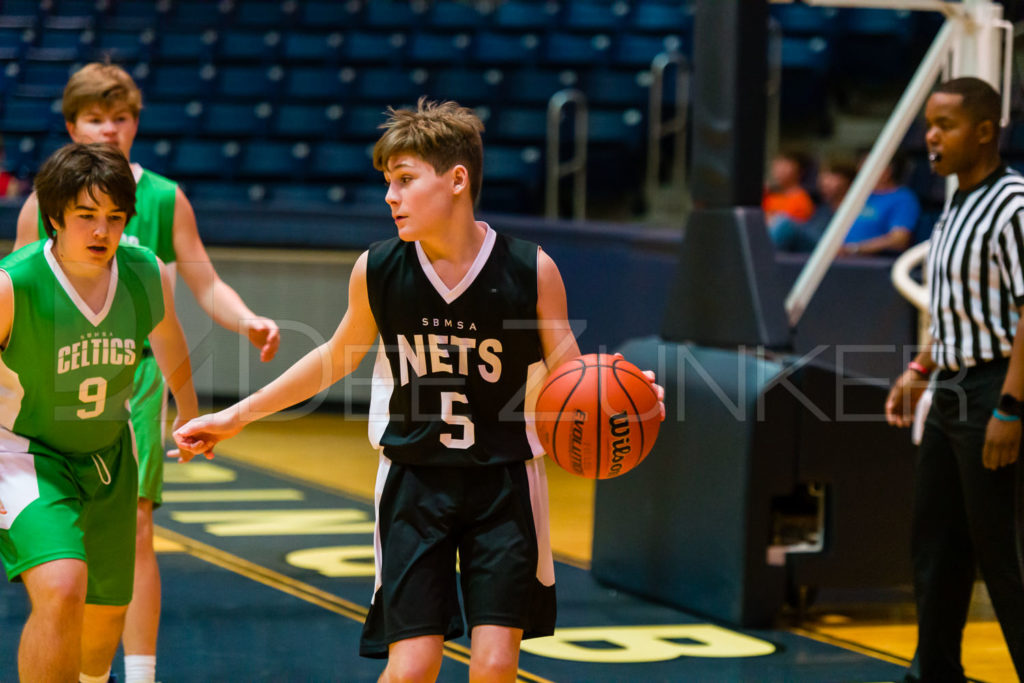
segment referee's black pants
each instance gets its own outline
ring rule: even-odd
[[[912,550],[919,631],[918,648],[912,674],[925,682],[965,681],[961,660],[961,643],[977,568],[979,566],[1019,677],[1024,678],[1024,585],[1017,559],[1015,484],[1019,464],[994,470],[984,469],[982,457],[986,426],[997,403],[1008,364],[1003,360],[978,365],[960,374],[941,370],[918,454],[915,478]]]

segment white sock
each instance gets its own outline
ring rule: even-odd
[[[105,673],[95,676],[91,676],[84,673],[80,673],[79,678],[79,683],[107,683],[110,673],[110,668]]]
[[[126,683],[155,683],[156,655],[125,655],[124,659]]]

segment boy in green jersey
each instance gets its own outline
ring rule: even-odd
[[[22,681],[106,681],[132,594],[137,490],[137,463],[128,405],[146,339],[175,399],[180,420],[198,412],[186,342],[174,310],[170,275],[149,249],[118,244],[135,206],[135,181],[125,156],[107,144],[70,144],[54,153],[43,165],[36,179],[36,194],[49,237],[0,260],[0,553],[9,579],[24,581],[33,606],[19,645],[19,674]]]
[[[261,361],[271,360],[279,345],[279,329],[272,320],[254,314],[231,287],[219,278],[200,239],[192,207],[178,184],[136,164],[131,165],[137,183],[136,214],[126,227],[122,241],[150,248],[162,261],[177,270],[207,314],[220,325],[247,337],[260,351]],[[135,597],[127,615],[124,637],[127,683],[153,683],[155,676],[155,661],[161,599],[159,571],[153,545],[153,509],[162,502],[165,388],[159,371],[151,357],[145,354],[136,375],[131,417],[138,444],[140,465]],[[62,106],[68,132],[74,141],[83,143],[104,142],[116,145],[129,161],[142,107],[141,93],[129,74],[114,64],[91,63],[73,74],[65,87]],[[35,195],[29,196],[19,215],[16,248],[45,237]]]

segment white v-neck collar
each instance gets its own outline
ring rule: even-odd
[[[415,243],[416,252],[423,272],[435,289],[445,302],[449,304],[456,300],[474,281],[486,263],[496,240],[496,233],[486,222],[481,222],[486,230],[484,240],[476,257],[470,268],[459,283],[453,288],[449,289],[437,273],[419,242]]]
[[[137,184],[140,181],[144,171],[143,167],[137,162],[130,163],[130,167],[134,178]]]
[[[44,255],[51,270],[61,286],[84,317],[95,327],[102,323],[111,309],[118,280],[118,269],[116,256],[112,259],[110,279],[104,304],[100,311],[94,312],[83,299],[70,281],[53,254],[54,243],[52,239],[48,239],[43,249]]]

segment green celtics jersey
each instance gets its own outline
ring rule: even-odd
[[[176,195],[178,184],[149,170],[143,170],[136,187],[136,214],[127,225],[121,239],[122,244],[138,245],[151,249],[166,265],[176,261],[173,240],[173,226]],[[41,214],[39,220],[39,235],[42,240],[47,238]]]
[[[70,454],[97,452],[116,441],[129,419],[128,400],[132,394],[135,369],[142,352],[144,340],[164,315],[161,279],[157,261],[148,249],[121,244],[113,259],[110,283],[103,309],[94,312],[79,296],[52,254],[52,242],[48,240],[31,244],[0,261],[0,267],[11,277],[14,293],[14,313],[8,344],[0,353],[0,441],[28,439],[28,451]]]

